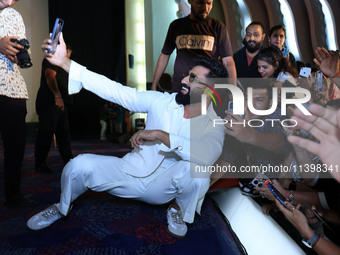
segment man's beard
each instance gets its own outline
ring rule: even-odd
[[[188,93],[184,94],[183,95],[180,91],[176,96],[175,99],[177,103],[182,105],[184,106],[192,104],[199,103],[201,102],[201,97],[202,93],[198,93],[190,90],[190,87],[184,86],[188,88]]]
[[[246,41],[244,38],[243,43],[246,48],[248,52],[253,53],[260,49],[262,46],[263,42],[261,41],[262,42],[257,42],[252,40]],[[255,45],[253,46],[248,45],[251,43],[255,43]]]
[[[208,17],[209,13],[205,11],[199,12],[193,11],[191,8],[191,11],[194,17],[198,20],[202,21],[206,19],[206,18],[207,17]],[[205,13],[206,15],[208,16],[204,17],[203,14]]]
[[[175,98],[175,99],[178,105],[179,104],[185,106],[190,104],[190,94],[189,92],[186,94],[185,95],[180,92],[178,92],[178,93]]]

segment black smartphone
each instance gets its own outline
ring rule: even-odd
[[[51,38],[52,42],[49,44],[53,47],[49,50],[48,49],[48,53],[54,54],[56,51],[57,46],[59,41],[60,34],[61,34],[64,22],[62,19],[58,18],[57,18],[55,22],[54,27],[53,29]]]
[[[314,214],[320,221],[321,222],[332,232],[335,234],[334,230],[329,226],[329,225],[317,211],[313,209],[313,208],[310,204],[306,203],[304,203],[304,207],[308,208],[308,209],[314,213]]]
[[[264,184],[265,184],[274,196],[275,198],[279,200],[280,203],[286,207],[284,203],[286,200],[286,199],[272,184],[268,179]]]

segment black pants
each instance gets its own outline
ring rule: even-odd
[[[39,116],[39,122],[37,135],[35,145],[35,152],[36,168],[42,165],[46,165],[46,159],[48,155],[51,145],[53,137],[53,134],[55,134],[58,146],[59,152],[65,164],[72,158],[73,158],[70,143],[70,133],[69,129],[67,109],[66,104],[63,112],[55,106],[51,107],[41,107],[37,108],[37,112]]]
[[[21,167],[24,155],[25,147],[26,128],[25,119],[27,113],[26,104],[26,99],[15,99],[4,96],[0,96],[0,131],[2,136],[4,153],[4,190],[5,198],[9,199],[20,194]]]

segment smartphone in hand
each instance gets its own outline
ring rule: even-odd
[[[265,184],[274,196],[277,200],[278,199],[281,204],[286,207],[284,203],[285,203],[286,199],[273,185],[270,181],[271,180],[267,180],[264,184]]]
[[[62,31],[63,26],[64,22],[62,19],[58,18],[57,18],[55,22],[54,27],[53,29],[51,38],[52,42],[49,44],[53,47],[52,48],[48,50],[48,53],[54,54],[56,51],[57,46],[59,42],[59,38]]]
[[[306,78],[309,78],[311,74],[311,68],[309,67],[302,67],[300,70],[299,76]]]
[[[315,80],[316,86],[316,90],[317,92],[321,92],[323,89],[323,73],[320,71],[319,70],[316,74],[316,78]]]

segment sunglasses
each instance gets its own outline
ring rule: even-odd
[[[189,81],[190,83],[195,82],[201,83],[199,81],[199,79],[195,74],[191,73],[192,74],[186,73],[184,75],[183,73],[183,78],[187,77],[188,75],[189,77]]]

